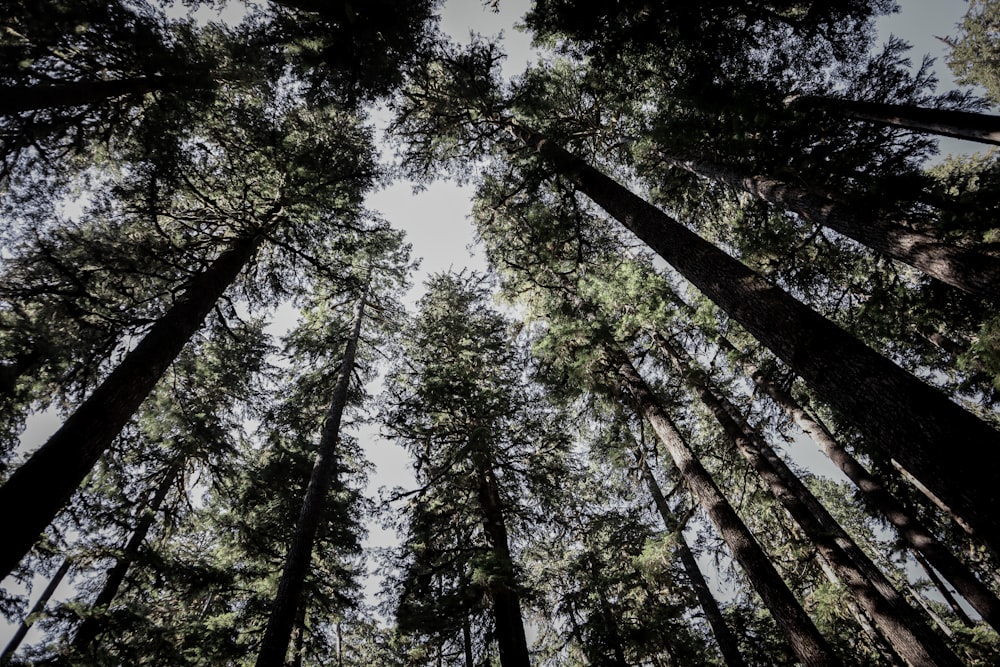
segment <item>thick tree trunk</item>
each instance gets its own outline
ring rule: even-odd
[[[772,493],[818,550],[823,559],[831,566],[858,604],[874,621],[898,655],[913,667],[932,665],[961,667],[961,661],[920,617],[801,481],[774,452],[768,444],[743,420],[735,406],[710,388],[703,374],[695,368],[687,354],[659,335],[657,342],[678,373],[714,415],[732,443],[768,486]]]
[[[65,558],[43,591],[17,629],[0,655],[0,665],[6,665],[20,646],[37,617],[44,609],[46,605],[70,569],[71,562],[69,558]]]
[[[256,661],[256,667],[281,667],[284,663],[297,611],[302,601],[302,594],[312,555],[315,538],[322,515],[322,507],[337,470],[339,431],[343,413],[347,404],[348,392],[354,368],[371,278],[370,270],[363,291],[358,301],[350,334],[322,431],[313,470],[306,490],[292,543],[287,553],[283,571],[271,609],[269,619]]]
[[[687,484],[714,524],[787,639],[794,653],[806,667],[841,664],[838,659],[780,576],[768,557],[759,546],[745,525],[721,493],[662,408],[659,402],[630,361],[623,359],[617,363],[617,376],[622,392],[630,396],[639,412],[648,420]]]
[[[77,409],[54,435],[11,475],[0,489],[0,505],[9,512],[0,549],[0,578],[9,574],[67,502],[191,337],[202,325],[208,313],[253,257],[263,241],[263,235],[240,237],[204,271],[189,281],[183,294],[151,328],[139,343]]]
[[[993,465],[995,451],[1000,451],[1000,433],[929,386],[858,341],[855,337],[815,312],[608,177],[539,134],[511,121],[508,126],[513,135],[548,161],[551,166],[636,235],[790,367],[864,434],[870,445],[897,459],[972,525],[981,539],[992,547],[1000,547],[1000,468]]]
[[[667,155],[669,161],[700,176],[721,182],[732,188],[748,192],[763,200],[799,214],[806,222],[830,228],[880,253],[907,264],[940,281],[967,292],[990,299],[1000,299],[1000,258],[968,248],[944,242],[930,234],[918,231],[900,221],[885,220],[872,210],[865,210],[784,181],[746,173],[733,168],[694,159],[674,159]]]
[[[814,109],[838,113],[847,117],[910,130],[989,144],[1000,145],[1000,116],[965,111],[929,108],[912,105],[882,103],[850,100],[816,95],[801,95],[788,98],[784,104],[795,109]]]
[[[73,652],[80,654],[85,652],[101,631],[104,623],[101,617],[115,598],[132,563],[138,554],[140,549],[155,521],[156,515],[170,490],[183,470],[182,462],[176,462],[169,467],[156,489],[153,496],[146,507],[141,510],[141,515],[130,538],[116,563],[109,571],[104,585],[91,606],[92,614],[82,622],[73,640],[71,648]]]
[[[797,426],[819,446],[829,458],[857,487],[865,497],[867,503],[881,513],[896,529],[899,535],[914,551],[919,553],[954,586],[992,628],[1000,633],[1000,598],[978,579],[975,574],[929,531],[911,510],[907,508],[886,489],[883,483],[867,470],[831,433],[785,390],[773,382],[761,370],[744,361],[742,366],[752,378],[756,386],[765,392],[793,421]],[[740,352],[728,339],[720,335],[714,339],[721,348],[740,357]]]
[[[498,484],[492,463],[492,457],[485,442],[473,443],[473,458],[478,484],[478,497],[483,514],[483,525],[500,575],[490,588],[493,612],[500,663],[502,667],[530,667],[530,659],[521,611],[512,556],[510,552],[509,541]],[[480,437],[476,434],[471,434],[472,439]]]
[[[127,95],[141,95],[164,87],[168,83],[169,77],[143,77],[137,78],[70,82],[54,84],[41,84],[33,86],[0,86],[0,115],[11,115],[21,112],[49,108],[84,106]]]
[[[874,647],[887,663],[893,667],[905,667],[904,663],[876,628],[872,625],[871,621],[851,598],[847,597],[845,601],[856,621],[871,641]],[[819,557],[817,561],[821,569],[831,583],[835,585],[841,585],[841,581],[830,566],[823,558]]]
[[[746,663],[739,649],[738,642],[725,621],[718,603],[714,597],[681,530],[678,526],[657,482],[648,465],[645,452],[640,450],[640,445],[635,443],[635,453],[642,476],[667,530],[675,531],[677,542],[677,552],[683,567],[715,637],[727,667],[745,667]]]

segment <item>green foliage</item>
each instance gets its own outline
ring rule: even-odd
[[[962,22],[958,25],[959,31],[957,36],[945,39],[951,51],[945,60],[960,83],[981,86],[985,89],[988,97],[995,103],[1000,103],[1000,42],[997,37],[1000,26],[1000,5],[994,0],[971,0]]]

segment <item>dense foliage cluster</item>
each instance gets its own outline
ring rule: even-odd
[[[544,57],[510,80],[500,77],[501,46],[480,36],[454,44],[436,27],[441,2],[272,0],[243,8],[239,24],[195,21],[194,10],[225,6],[221,0],[186,0],[183,8],[150,0],[14,0],[0,16],[0,506],[2,515],[0,612],[16,630],[0,656],[1,665],[561,666],[994,665],[1000,661],[1000,225],[1000,166],[992,150],[929,164],[941,135],[1000,145],[1000,118],[986,112],[999,95],[998,2],[975,0],[949,43],[949,65],[972,90],[937,91],[932,61],[911,68],[908,46],[897,38],[876,46],[874,20],[895,8],[889,0],[777,0],[678,2],[536,0],[522,20]],[[375,188],[403,175],[422,183],[444,176],[475,184],[473,222],[489,271],[431,275],[413,313],[403,305],[416,267],[404,235],[363,203]],[[414,484],[373,493],[368,447],[379,433],[407,453]],[[400,158],[392,167],[380,161],[372,110],[392,112],[385,138]],[[367,531],[380,522],[401,537],[394,547],[366,550]],[[43,444],[28,435],[41,416],[61,424]]]

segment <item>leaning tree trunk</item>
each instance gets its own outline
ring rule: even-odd
[[[70,569],[71,561],[68,557],[64,559],[37,600],[20,624],[0,655],[0,665],[6,665],[20,646],[37,617],[44,609],[46,605]]]
[[[165,87],[171,77],[140,77],[138,78],[80,81],[29,86],[0,86],[0,115],[11,115],[22,112],[50,108],[82,106],[103,102],[107,100],[128,95],[141,95]]]
[[[300,511],[293,539],[286,556],[283,572],[272,604],[268,623],[259,650],[255,667],[283,667],[297,613],[302,600],[302,595],[324,502],[337,470],[339,431],[343,413],[347,404],[348,392],[354,368],[368,294],[371,286],[371,270],[369,270],[364,289],[357,303],[351,330],[332,395],[331,402],[323,427],[316,457]]]
[[[1000,116],[957,110],[939,109],[909,105],[850,100],[817,95],[799,95],[786,98],[785,105],[794,109],[810,109],[837,113],[846,117],[925,133],[929,133],[988,144],[1000,145]]]
[[[789,393],[748,362],[741,363],[758,388],[764,391],[792,420],[802,431],[821,447],[830,460],[852,481],[865,497],[867,503],[882,514],[896,529],[898,534],[914,551],[919,553],[950,582],[991,627],[1000,633],[1000,598],[975,575],[954,553],[931,533],[910,509],[906,507],[887,490],[882,482],[871,473],[816,419]],[[721,348],[741,357],[739,350],[725,336],[719,335],[714,339]]]
[[[715,180],[798,214],[807,222],[827,227],[889,257],[907,264],[940,281],[972,294],[990,299],[1000,299],[1000,258],[979,251],[945,242],[930,234],[916,230],[901,221],[883,219],[875,210],[862,210],[858,207],[785,181],[752,174],[733,168],[701,160],[664,156],[667,160],[702,177]]]
[[[503,511],[503,505],[488,443],[483,440],[481,434],[473,433],[469,437],[481,439],[479,443],[473,443],[473,460],[478,486],[478,498],[482,512],[483,525],[499,574],[489,587],[492,605],[500,663],[502,667],[531,667],[512,556],[510,552],[509,538]]]
[[[861,343],[857,338],[815,312],[647,202],[548,139],[512,120],[506,124],[513,136],[541,155],[551,166],[636,235],[789,366],[864,434],[869,443],[905,466],[974,527],[980,538],[996,550],[1000,545],[1000,469],[993,464],[995,451],[1000,451],[1000,433],[929,386]]]
[[[113,567],[108,572],[104,585],[91,606],[91,613],[81,624],[72,642],[71,649],[74,653],[83,654],[99,634],[104,624],[101,617],[115,598],[131,565],[138,554],[140,549],[155,521],[156,515],[170,490],[173,486],[183,470],[183,463],[179,461],[170,465],[155,491],[153,496],[147,506],[141,510],[141,515],[131,536]]]
[[[928,665],[962,667],[961,661],[906,602],[888,580],[769,445],[748,425],[728,399],[718,396],[699,369],[695,368],[686,353],[659,335],[657,342],[678,373],[712,413],[734,446],[760,476],[772,493],[843,582],[860,607],[872,618],[898,655],[913,667]]]
[[[205,270],[188,281],[184,293],[150,329],[138,344],[76,410],[56,433],[10,476],[0,489],[0,507],[8,508],[9,513],[0,550],[0,577],[9,574],[67,502],[191,337],[202,325],[206,317],[223,293],[236,279],[256,253],[264,238],[262,234],[256,233],[239,238]]]
[[[630,396],[637,409],[648,420],[693,494],[705,510],[785,636],[797,658],[807,667],[841,664],[838,659],[780,576],[768,557],[757,543],[745,525],[716,486],[709,474],[695,456],[663,409],[656,397],[628,359],[623,358],[617,362],[616,379],[621,392]]]
[[[931,582],[959,620],[967,627],[972,628],[977,624],[971,619],[931,565],[921,554],[919,551],[911,549],[911,552],[917,562],[919,563]]]
[[[735,636],[726,623],[721,610],[709,587],[683,534],[682,529],[678,527],[665,498],[647,462],[646,453],[639,444],[635,442],[634,451],[642,476],[651,495],[655,506],[667,530],[674,531],[677,539],[677,552],[683,567],[715,637],[727,667],[745,667],[746,663],[741,653]]]

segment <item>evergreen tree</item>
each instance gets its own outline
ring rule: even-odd
[[[558,484],[559,456],[566,440],[544,407],[523,383],[524,359],[507,340],[508,321],[485,305],[485,289],[478,278],[448,275],[433,276],[419,305],[420,313],[407,340],[405,363],[391,371],[387,404],[388,433],[405,443],[413,456],[420,485],[408,523],[406,570],[400,595],[398,616],[401,627],[424,634],[453,635],[462,631],[463,624],[488,608],[501,665],[529,665],[530,659],[524,630],[522,577],[518,573],[516,541],[526,519],[543,517],[544,504],[530,511],[531,500],[544,503],[542,493]]]

